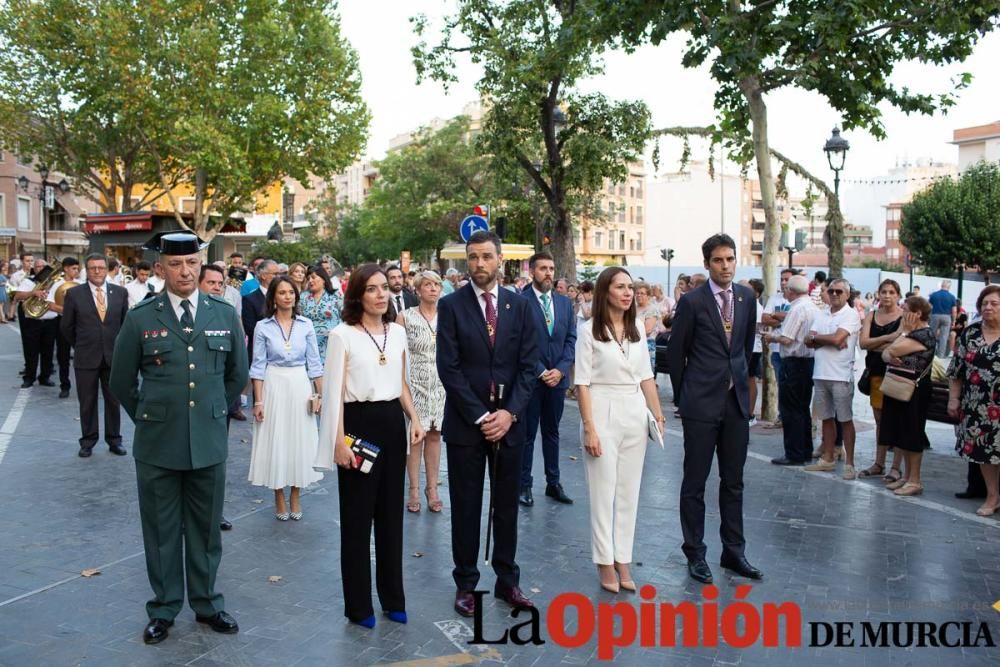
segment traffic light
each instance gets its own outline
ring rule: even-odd
[[[489,220],[490,216],[490,206],[485,204],[476,205],[473,210],[473,214],[481,216]]]
[[[550,227],[546,226],[543,231],[542,240],[542,245],[547,246],[551,245],[552,241],[552,235]]]
[[[667,255],[666,260],[671,261],[674,257],[674,251],[672,248],[668,248],[670,249],[667,249]]]
[[[667,260],[667,249],[661,249],[660,254],[661,258],[665,261]]]
[[[495,221],[495,229],[496,233],[501,240],[501,241],[505,240],[506,235],[507,231],[507,218],[504,216],[499,216]]]

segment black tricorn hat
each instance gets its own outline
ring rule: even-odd
[[[180,231],[159,232],[151,238],[143,245],[143,249],[158,252],[162,255],[188,255],[195,254],[208,245],[193,233]]]

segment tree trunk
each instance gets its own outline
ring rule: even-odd
[[[764,293],[770,298],[775,294],[777,283],[777,257],[780,251],[781,226],[777,216],[775,184],[772,169],[767,130],[767,111],[758,80],[754,76],[740,81],[740,88],[748,102],[752,124],[752,138],[759,182],[766,223],[762,256],[762,276],[765,287]],[[765,372],[762,396],[762,418],[773,422],[777,417],[777,383],[769,358],[770,354],[764,354]]]
[[[827,215],[829,244],[828,251],[829,278],[843,278],[844,256],[844,223],[839,200],[836,195],[828,198],[828,217]]]
[[[561,183],[553,183],[553,195],[550,205],[553,216],[552,236],[549,250],[553,255],[557,276],[566,278],[570,283],[576,283],[576,261],[572,226],[566,206]]]

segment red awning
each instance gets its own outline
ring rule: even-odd
[[[103,232],[132,231],[147,231],[152,229],[152,220],[146,220],[142,221],[118,221],[84,222],[84,231],[88,233]]]

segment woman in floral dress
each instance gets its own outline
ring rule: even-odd
[[[951,416],[960,419],[956,449],[965,460],[980,465],[987,491],[985,503],[975,512],[981,516],[990,516],[1000,510],[1000,342],[1000,285],[990,285],[983,289],[978,298],[977,308],[982,317],[981,321],[969,324],[958,338],[949,370],[950,384],[948,411]]]
[[[441,448],[441,426],[444,412],[445,392],[437,373],[436,357],[437,304],[442,292],[442,280],[434,271],[424,271],[415,276],[414,287],[419,300],[418,305],[404,310],[398,315],[397,322],[405,327],[408,341],[409,385],[412,394],[414,407],[425,430],[425,438],[422,444],[411,446],[407,464],[410,483],[407,510],[414,513],[419,512],[421,507],[419,489],[421,457],[425,464],[426,485],[424,493],[430,512],[441,512],[444,507],[437,490]]]
[[[307,288],[302,294],[300,304],[301,314],[312,321],[315,331],[321,360],[325,364],[328,339],[329,332],[341,323],[341,312],[343,304],[340,292],[335,290],[327,273],[321,266],[313,266],[307,270],[305,283]]]

